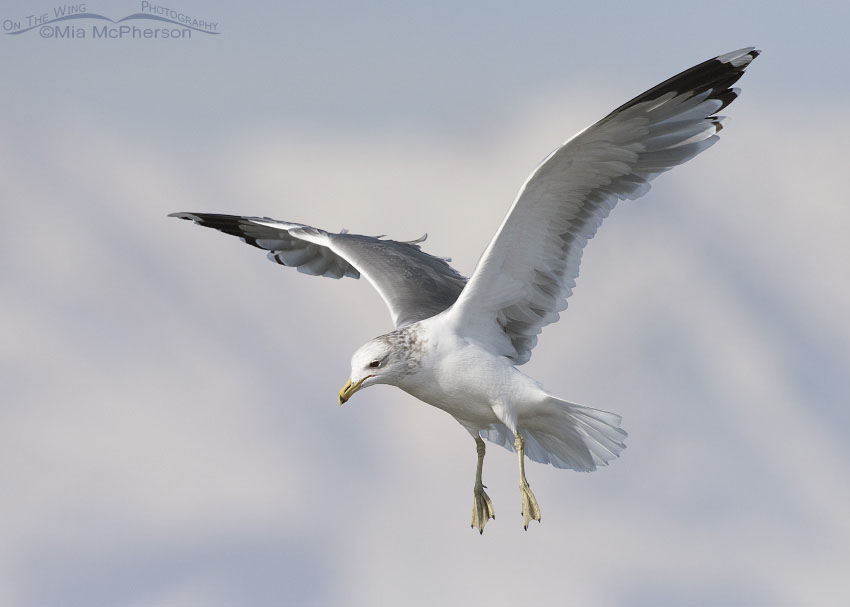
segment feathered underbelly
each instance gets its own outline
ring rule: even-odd
[[[449,413],[465,425],[482,429],[497,423],[505,423],[504,417],[526,398],[526,392],[537,387],[535,382],[514,368],[510,362],[473,345],[466,345],[465,347],[453,348],[450,354],[425,358],[416,373],[412,375],[399,387],[420,400]]]
[[[500,422],[489,400],[480,393],[462,390],[460,386],[449,386],[434,383],[428,386],[416,386],[403,389],[418,399],[426,403],[449,413],[463,423],[483,427]]]

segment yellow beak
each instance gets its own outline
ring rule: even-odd
[[[339,404],[341,405],[348,401],[354,393],[355,393],[360,389],[362,384],[369,376],[368,376],[361,379],[354,383],[349,379],[340,391],[339,394]]]

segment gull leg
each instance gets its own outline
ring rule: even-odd
[[[474,489],[474,502],[472,516],[472,528],[477,527],[481,535],[483,533],[484,527],[490,518],[495,519],[494,507],[491,500],[485,491],[485,487],[482,482],[482,478],[483,462],[486,449],[484,441],[478,436],[475,437],[477,456],[477,465]]]
[[[524,525],[526,531],[531,520],[541,521],[540,508],[527,480],[525,475],[524,458],[524,440],[518,431],[515,435],[515,448],[518,455],[520,477],[519,482],[519,486],[522,502],[522,513]]]

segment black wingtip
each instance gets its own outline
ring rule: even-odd
[[[749,65],[762,52],[752,47],[746,47],[707,60],[676,75],[632,99],[608,114],[604,120],[639,103],[655,99],[669,93],[677,94],[688,93],[695,95],[710,90],[712,98],[721,100],[719,111],[729,105],[737,96],[739,91],[731,86],[742,76]]]

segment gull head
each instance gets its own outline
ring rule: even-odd
[[[355,393],[363,388],[376,384],[390,384],[394,385],[404,377],[411,374],[418,365],[418,349],[414,347],[417,343],[413,333],[406,328],[375,338],[359,348],[351,358],[351,377],[339,393],[339,405],[344,404]]]

